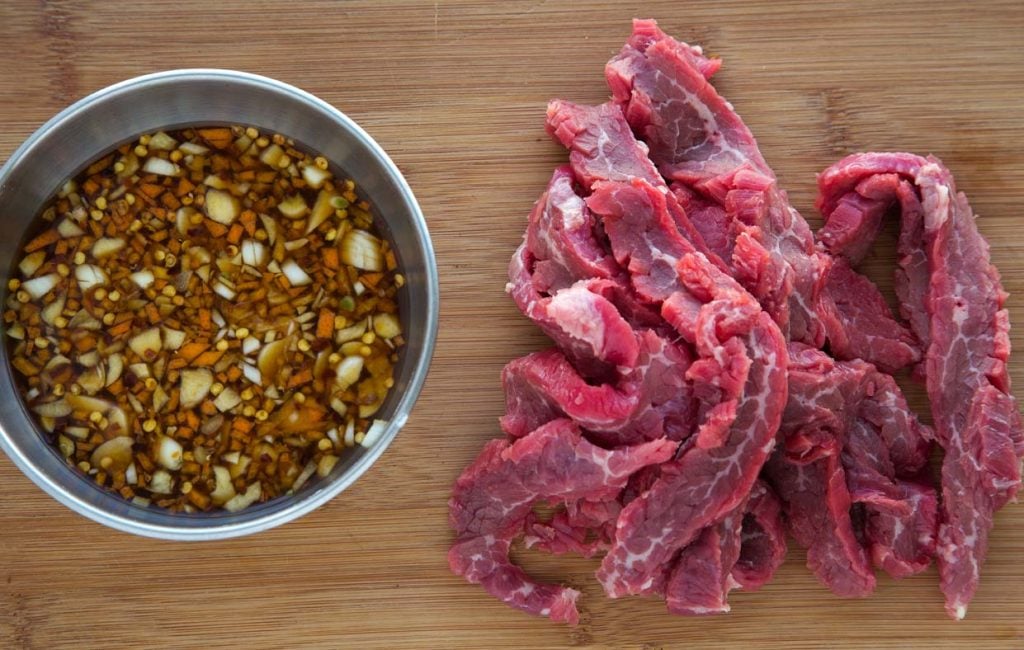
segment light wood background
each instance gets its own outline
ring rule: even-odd
[[[998,515],[982,586],[964,623],[946,620],[934,570],[900,583],[881,576],[876,595],[860,602],[838,600],[815,582],[795,549],[774,582],[757,594],[734,594],[732,614],[699,620],[669,616],[660,602],[638,599],[606,600],[592,575],[597,562],[519,554],[538,576],[581,587],[584,622],[575,630],[513,611],[447,572],[446,502],[452,480],[497,430],[503,402],[498,373],[507,360],[540,347],[544,341],[503,293],[506,262],[521,236],[528,210],[563,153],[543,134],[544,103],[553,96],[594,103],[606,98],[602,66],[626,38],[631,16],[656,17],[666,30],[726,59],[716,83],[750,125],[796,205],[810,217],[815,173],[848,151],[900,148],[942,156],[971,198],[1009,292],[1013,323],[1024,324],[1024,8],[1022,2],[729,2],[370,2],[76,2],[4,0],[0,8],[0,162],[50,115],[93,90],[134,75],[177,67],[226,67],[269,75],[309,90],[350,114],[381,142],[404,171],[423,205],[437,250],[443,296],[439,340],[431,375],[408,427],[367,476],[323,509],[276,530],[236,541],[188,544],[139,539],[93,524],[56,504],[0,457],[0,648],[447,648],[614,647],[619,648],[1024,647],[1024,506],[1012,505]],[[891,231],[869,264],[873,276],[887,285],[893,238]],[[1015,385],[1024,386],[1024,355],[1012,366]],[[1024,352],[1024,325],[1018,325],[1012,343]]]

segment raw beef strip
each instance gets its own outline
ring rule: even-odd
[[[742,522],[740,555],[732,569],[732,578],[741,589],[748,591],[757,590],[769,581],[784,561],[786,553],[786,536],[782,515],[781,505],[773,490],[763,480],[758,480],[754,485],[750,495]]]
[[[706,527],[695,540],[681,551],[674,563],[665,586],[666,605],[671,613],[683,615],[700,615],[729,612],[730,608],[726,599],[730,590],[737,586],[730,573],[740,557],[742,538],[741,532],[744,507],[741,506],[729,513],[718,524]]]
[[[870,280],[854,271],[846,260],[836,258],[832,263],[818,312],[827,333],[830,351],[836,358],[845,360],[861,358],[872,363],[884,371],[891,373],[919,362],[923,356],[920,342],[913,332],[894,318],[878,289]]]
[[[531,613],[574,624],[579,621],[575,603],[579,593],[566,587],[537,583],[511,562],[508,555],[511,542],[523,532],[534,504],[540,501],[558,502],[590,499],[599,501],[614,497],[626,483],[632,473],[645,466],[664,462],[675,453],[677,442],[659,440],[613,450],[605,450],[594,446],[581,437],[579,429],[569,420],[558,418],[513,443],[502,440],[492,440],[456,482],[449,504],[449,521],[456,534],[456,541],[448,555],[450,569],[470,582],[481,584],[489,593],[514,607]]]
[[[745,236],[746,253],[726,259],[738,279],[757,297],[790,337],[820,347],[825,336],[815,315],[820,292],[827,273],[828,260],[815,251],[813,237],[805,221],[792,209],[759,151],[752,134],[732,108],[715,90],[686,53],[689,47],[662,33],[652,21],[634,21],[634,35],[606,67],[606,77],[615,102],[621,105],[628,122],[650,149],[651,158],[665,177],[712,199],[725,212],[702,210],[700,216],[711,216],[715,222],[697,227],[716,243],[722,237],[721,226],[728,222],[729,241]],[[718,253],[728,247],[715,246]]]
[[[566,503],[564,508],[555,512],[548,522],[536,521],[528,522],[523,542],[527,548],[534,548],[556,554],[577,553],[585,557],[591,557],[598,552],[606,550],[610,546],[614,533],[615,522],[621,509],[621,503],[613,497],[605,500],[596,501],[587,499]]]
[[[691,358],[686,348],[666,340],[651,331],[637,332],[641,350],[637,364],[624,372],[615,384],[591,384],[581,377],[558,349],[534,353],[510,362],[503,371],[502,379],[506,397],[506,414],[501,420],[503,430],[511,436],[518,437],[557,417],[568,417],[584,430],[590,439],[607,446],[631,444],[664,436],[679,441],[692,431],[694,409],[685,377]]]
[[[619,107],[611,103],[595,106],[585,106],[561,100],[553,100],[549,103],[547,115],[547,130],[553,137],[570,151],[570,162],[576,177],[585,188],[592,189],[596,183],[610,181],[628,181],[639,178],[660,189],[666,189],[664,181],[647,156],[646,146],[634,137]],[[667,198],[667,209],[678,230],[694,247],[722,269],[727,270],[725,263],[706,245],[700,233],[676,201],[674,195]]]
[[[934,554],[936,491],[913,477],[920,472],[927,458],[931,431],[915,419],[894,380],[863,361],[836,362],[822,352],[794,342],[790,348],[789,400],[780,430],[784,444],[766,470],[784,503],[793,535],[802,546],[808,547],[808,565],[823,584],[842,596],[866,596],[875,586],[868,559],[898,578],[923,570]],[[860,504],[869,525],[863,526],[850,517],[853,504]]]
[[[870,544],[870,551],[874,565],[895,578],[901,578],[918,573],[927,567],[935,553],[939,517],[937,495],[934,487],[911,481],[902,481],[901,486],[904,492],[903,499],[911,515],[889,511],[883,508],[875,508],[868,511],[864,534]]]
[[[852,416],[849,405],[860,401],[863,389],[863,372],[859,369],[837,365],[825,355],[807,346],[792,343],[789,360],[789,397],[780,429],[782,445],[766,465],[766,475],[783,503],[790,531],[798,544],[807,549],[807,565],[823,584],[839,596],[866,596],[874,589],[875,581],[866,552],[856,538],[849,510],[853,505],[841,459],[842,437]]]
[[[532,274],[534,287],[540,292],[550,294],[570,286],[580,279],[599,278],[607,279],[616,277],[622,272],[597,240],[594,230],[595,222],[581,197],[574,191],[572,170],[567,165],[556,168],[545,192],[535,205],[529,219],[526,235],[526,248],[535,260]]]
[[[793,460],[781,448],[768,462],[766,468],[767,475],[784,503],[790,532],[798,543],[807,549],[807,565],[820,581],[840,597],[861,597],[869,595],[874,590],[875,580],[866,551],[856,537],[850,513],[853,503],[846,485],[846,476],[841,463],[838,441],[820,444],[813,459]]]
[[[633,34],[621,51],[606,67],[606,77],[615,101],[624,104],[626,119],[650,148],[650,156],[665,177],[692,185],[704,179],[728,173],[745,163],[765,175],[772,176],[772,172],[762,157],[749,130],[724,99],[717,94],[707,81],[708,76],[692,54],[693,48],[677,41],[662,32],[653,20],[633,20]]]
[[[920,359],[920,348],[912,334],[893,319],[876,286],[859,276],[853,300],[841,290],[838,278],[829,283],[830,258],[816,249],[810,227],[789,202],[757,148],[754,138],[730,104],[719,95],[703,74],[686,46],[661,32],[653,21],[634,21],[634,35],[606,67],[606,77],[615,102],[620,104],[631,127],[649,145],[651,158],[664,176],[673,182],[673,192],[709,248],[727,262],[733,275],[762,303],[790,339],[821,348],[827,337],[839,358],[862,358],[883,368],[894,369]],[[866,335],[864,325],[872,326]]]
[[[1006,297],[965,195],[956,192],[952,176],[939,160],[904,154],[869,153],[849,156],[819,175],[819,207],[826,219],[823,237],[836,243],[872,237],[877,231],[870,202],[906,206],[899,189],[909,182],[918,196],[923,217],[912,212],[903,225],[899,245],[903,298],[923,301],[905,306],[905,314],[927,313],[928,328],[925,375],[938,441],[945,451],[942,472],[942,524],[939,531],[938,566],[948,614],[961,619],[978,586],[980,568],[986,554],[993,513],[1015,496],[1020,484],[1020,461],[1024,453],[1024,440],[1019,409],[1010,393],[1007,365],[1010,350],[1008,313],[1004,307]],[[829,237],[832,213],[842,208],[842,237]],[[871,176],[881,176],[866,198],[860,191]],[[848,210],[853,205],[866,206],[859,221]],[[925,251],[925,267],[913,252]]]
[[[598,182],[586,202],[594,214],[601,219],[618,263],[629,271],[632,283],[642,298],[661,305],[663,316],[685,340],[693,344],[698,355],[687,374],[702,405],[698,429],[677,461],[665,464],[650,489],[628,503],[618,518],[615,540],[597,575],[609,596],[616,597],[648,591],[663,577],[664,567],[706,527],[715,525],[744,502],[773,444],[786,395],[786,347],[780,331],[752,297],[731,278],[720,271],[679,234],[666,207],[666,193],[637,177],[630,182]]]
[[[639,351],[639,345],[632,328],[613,304],[601,295],[590,290],[587,281],[582,280],[549,296],[541,293],[534,285],[531,272],[535,260],[525,242],[516,250],[509,267],[509,282],[506,289],[511,295],[522,313],[533,321],[571,358],[575,367],[588,378],[614,376],[618,366],[635,366]]]
[[[628,124],[617,106],[609,103],[598,106],[583,106],[560,100],[552,100],[548,105],[546,126],[548,133],[570,151],[570,164],[581,184],[589,189],[595,182],[604,180],[627,181],[633,178],[641,178],[654,185],[663,184],[663,180],[648,156],[647,147],[635,139]]]

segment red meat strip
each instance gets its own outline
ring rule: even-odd
[[[872,238],[877,232],[878,204],[910,209],[900,226],[898,282],[905,312],[919,330],[927,319],[927,347],[924,370],[938,441],[943,448],[941,526],[939,532],[938,566],[948,614],[961,619],[977,588],[981,566],[985,558],[993,514],[1015,496],[1020,484],[1020,461],[1024,453],[1024,438],[1018,406],[1009,392],[1007,365],[1010,349],[1005,297],[996,269],[990,263],[988,245],[980,235],[965,195],[957,193],[951,173],[936,159],[896,153],[872,153],[849,156],[819,175],[819,207],[827,220],[821,237],[838,255],[850,250],[850,243]],[[833,227],[831,215],[839,211],[838,220]],[[905,198],[912,191],[918,201]],[[856,259],[858,248],[849,253]]]
[[[666,206],[666,192],[636,177],[630,182],[598,182],[586,203],[601,220],[618,263],[629,271],[632,284],[642,299],[661,304],[662,314],[683,338],[693,344],[698,356],[687,373],[702,404],[698,429],[677,461],[665,465],[650,489],[628,503],[618,518],[615,540],[597,575],[610,597],[648,592],[664,578],[664,567],[708,527],[715,525],[743,504],[773,444],[785,399],[785,343],[778,329],[753,298],[731,278],[721,272],[680,235]]]
[[[639,345],[632,328],[613,304],[599,293],[592,292],[586,280],[578,282],[549,296],[537,290],[532,281],[532,268],[535,260],[524,242],[515,253],[510,264],[508,290],[521,311],[544,331],[572,360],[575,367],[589,378],[613,376],[619,366],[631,367],[635,365],[639,352]]]
[[[780,431],[785,447],[770,461],[766,472],[784,502],[791,530],[798,543],[808,548],[808,565],[821,582],[841,596],[865,596],[875,588],[869,560],[898,578],[924,570],[934,553],[936,490],[915,477],[926,463],[931,432],[914,417],[894,380],[863,361],[836,362],[822,352],[794,343],[790,352],[789,399]],[[868,525],[859,525],[850,514],[855,503],[863,510]]]
[[[726,599],[730,590],[737,586],[730,573],[740,557],[742,538],[742,521],[744,508],[740,507],[727,514],[720,522],[704,529],[693,542],[681,551],[670,572],[665,589],[666,604],[671,613],[683,615],[702,615],[729,612],[730,608]]]
[[[732,275],[760,301],[790,339],[821,347],[827,338],[839,358],[860,358],[890,370],[920,360],[920,347],[911,332],[892,317],[876,286],[859,276],[856,293],[842,293],[841,279],[829,280],[831,258],[817,249],[809,226],[789,202],[759,151],[755,139],[729,103],[713,88],[688,46],[662,33],[653,21],[634,21],[634,35],[606,67],[607,82],[631,127],[649,147],[651,160],[672,184],[673,193],[710,249],[727,261]]]
[[[732,569],[731,575],[738,587],[747,591],[757,590],[768,582],[783,563],[786,553],[786,534],[782,517],[782,508],[778,498],[772,489],[763,480],[758,480],[751,492],[742,522],[740,555]]]
[[[641,348],[637,365],[627,370],[615,385],[587,383],[557,349],[534,353],[508,363],[502,374],[506,398],[506,414],[501,420],[503,431],[514,437],[519,437],[556,417],[569,417],[586,432],[589,438],[607,446],[630,444],[665,436],[678,441],[692,432],[694,409],[685,376],[691,360],[687,348],[665,340],[648,329],[637,334]]]
[[[659,189],[666,189],[664,181],[648,157],[646,146],[635,138],[619,107],[611,103],[595,106],[586,106],[560,100],[554,100],[549,103],[547,115],[547,130],[553,137],[570,151],[570,162],[576,177],[583,186],[591,190],[599,182],[641,179]],[[694,248],[723,270],[727,268],[723,261],[707,247],[700,233],[676,201],[674,196],[669,196],[666,201],[667,210],[676,227]]]
[[[593,278],[609,279],[617,277],[621,272],[610,255],[598,241],[594,230],[595,222],[584,202],[574,191],[572,170],[567,166],[561,166],[555,170],[546,190],[534,207],[529,219],[526,236],[526,249],[535,261],[532,273],[533,286],[538,292],[552,294],[573,284],[578,280]]]
[[[633,473],[645,466],[664,462],[674,454],[678,444],[664,439],[612,450],[601,449],[583,439],[578,428],[569,419],[552,421],[513,443],[502,440],[492,440],[457,480],[449,504],[449,521],[456,534],[456,541],[448,555],[450,569],[470,582],[480,584],[491,594],[512,606],[531,613],[574,624],[579,621],[575,603],[579,592],[562,586],[537,583],[511,562],[508,555],[511,542],[522,534],[535,504],[541,501],[557,502],[587,499],[602,501],[615,497]]]
[[[818,314],[828,334],[830,352],[838,359],[867,359],[883,371],[892,373],[919,362],[923,356],[919,340],[912,331],[894,318],[878,289],[872,282],[852,269],[846,260],[834,259],[819,307]]]

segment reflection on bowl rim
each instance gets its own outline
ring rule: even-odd
[[[0,189],[18,165],[48,133],[70,118],[119,93],[180,81],[219,81],[249,84],[305,104],[324,114],[372,153],[399,190],[402,199],[410,211],[416,230],[417,243],[423,252],[427,314],[423,347],[418,359],[406,361],[415,365],[409,383],[401,395],[385,432],[371,448],[363,450],[361,457],[341,474],[318,489],[301,490],[293,506],[237,523],[217,524],[219,516],[209,517],[210,526],[177,527],[146,522],[108,512],[89,503],[59,486],[37,469],[11,440],[5,428],[0,423],[0,447],[22,472],[49,495],[75,512],[115,529],[147,537],[176,540],[210,540],[232,538],[267,530],[302,516],[321,506],[351,485],[378,459],[404,425],[425,381],[435,348],[439,311],[439,283],[435,256],[424,216],[405,178],[383,148],[351,118],[321,99],[292,85],[259,75],[231,70],[197,68],[172,70],[134,77],[99,90],[75,102],[44,123],[15,150],[0,169]],[[234,514],[257,514],[265,506],[296,497],[282,496]],[[176,512],[172,517],[197,522],[204,516]],[[83,481],[104,492],[112,499],[124,500],[83,477]],[[5,344],[0,347],[0,356],[7,357]],[[6,372],[10,372],[10,363],[4,363]],[[47,444],[39,434],[40,444]],[[126,138],[139,134],[125,134]],[[25,407],[19,395],[18,402]]]

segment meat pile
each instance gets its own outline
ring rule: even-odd
[[[575,589],[536,582],[509,559],[514,540],[552,553],[605,554],[596,575],[608,596],[658,595],[675,614],[726,613],[731,589],[755,590],[768,582],[785,557],[787,531],[807,552],[807,567],[837,596],[865,596],[875,588],[875,568],[899,578],[920,572],[936,559],[948,614],[961,619],[977,587],[993,516],[1018,490],[1024,443],[1019,411],[1009,389],[1006,297],[966,199],[940,160],[901,153],[856,153],[820,174],[817,206],[826,222],[816,236],[782,191],[745,124],[709,82],[721,63],[664,34],[652,20],[636,20],[627,44],[605,67],[612,100],[597,107],[552,100],[547,112],[547,131],[569,151],[569,165],[557,168],[529,218],[526,234],[510,265],[508,290],[518,306],[557,346],[510,362],[502,373],[507,409],[500,422],[506,438],[491,441],[456,482],[449,509],[456,540],[448,556],[452,570],[513,607],[561,621],[578,622]],[[889,214],[901,218],[896,286],[901,313],[894,315],[874,284],[855,270]],[[905,367],[926,382],[935,428],[921,424],[890,374]],[[928,464],[934,442],[944,451],[939,485]]]

